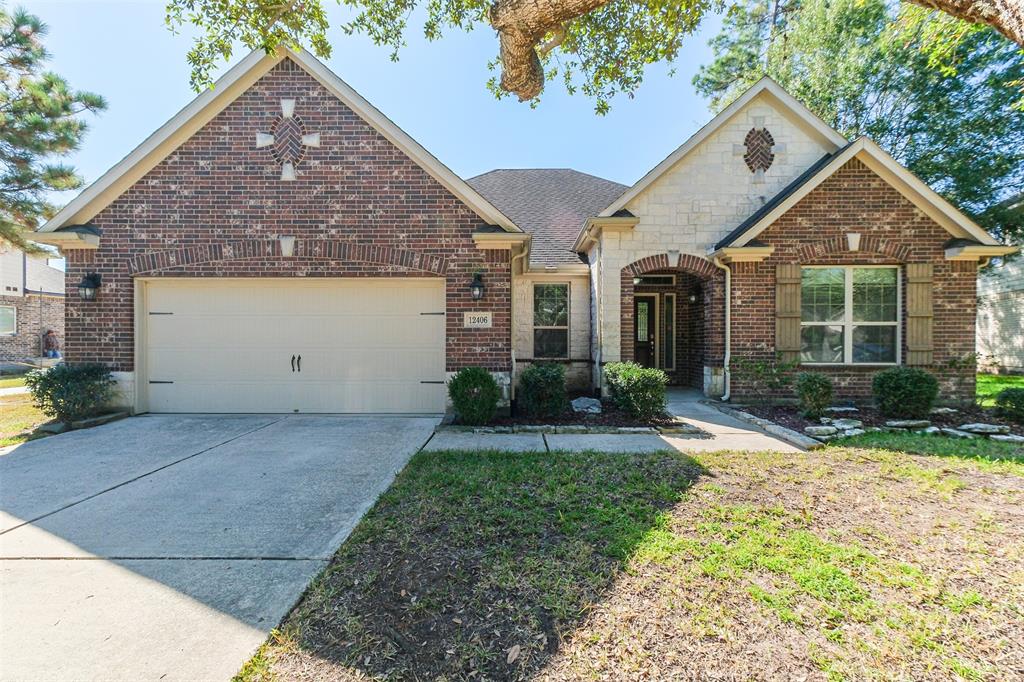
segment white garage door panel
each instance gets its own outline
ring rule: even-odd
[[[335,280],[153,280],[146,283],[145,342],[146,408],[154,412],[371,412],[384,413],[443,412],[445,404],[445,319],[443,314],[445,294],[443,279],[355,279]],[[291,357],[301,358],[301,371],[292,371]]]

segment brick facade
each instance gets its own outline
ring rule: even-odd
[[[0,296],[0,306],[11,306],[16,309],[17,323],[17,332],[13,335],[0,335],[0,361],[24,361],[41,357],[41,337],[48,330],[52,328],[63,346],[65,339],[64,333],[65,329],[64,319],[65,301],[63,296],[27,294],[23,296]]]
[[[103,231],[100,249],[68,251],[67,282],[75,283],[87,272],[98,272],[104,280],[96,302],[69,301],[67,355],[71,361],[101,361],[120,371],[134,370],[134,277],[445,277],[447,284],[447,367],[450,372],[471,364],[503,373],[511,368],[511,280],[508,250],[478,250],[470,235],[486,225],[482,219],[291,60],[285,59],[90,221]],[[256,148],[256,134],[270,132],[281,113],[281,99],[295,99],[295,112],[306,132],[320,134],[320,146],[305,148],[293,182],[281,180],[282,166],[271,147]],[[489,329],[463,329],[463,311],[492,310],[493,326]],[[487,289],[484,301],[472,302],[468,284],[476,271],[481,272]],[[293,256],[282,256],[279,236],[295,236]]]
[[[974,353],[976,263],[971,261],[947,261],[942,247],[951,235],[856,158],[825,180],[756,238],[776,248],[772,256],[760,263],[740,263],[732,265],[732,356],[768,360],[775,357],[775,264],[796,263],[803,265],[834,265],[932,263],[934,268],[933,291],[934,364],[925,368],[943,379],[942,397],[971,396],[974,392],[974,371],[968,368],[951,371],[946,364]],[[861,399],[870,395],[872,377],[880,368],[876,366],[807,366],[833,377],[838,396]],[[753,389],[735,375],[732,384],[733,394],[740,397]],[[857,252],[848,249],[846,235],[851,232],[862,234]],[[905,328],[899,357],[906,359]],[[905,300],[906,278],[901,278]]]

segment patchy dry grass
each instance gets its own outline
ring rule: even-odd
[[[31,396],[23,394],[8,396],[0,396],[0,447],[8,446],[22,443],[30,438],[29,433],[37,426],[48,421],[48,418],[33,406]]]
[[[239,679],[599,679],[636,680],[711,677],[734,679],[1009,679],[1024,669],[1024,462],[952,457],[920,457],[886,450],[834,447],[808,454],[726,452],[702,454],[695,460],[673,452],[650,455],[443,453],[417,455],[367,517],[282,626],[240,674]]]
[[[853,447],[881,449],[911,454],[933,455],[962,458],[975,458],[993,460],[1016,460],[1024,464],[1024,445],[994,441],[985,438],[967,439],[955,439],[940,435],[888,432],[870,432],[840,440],[841,447]]]

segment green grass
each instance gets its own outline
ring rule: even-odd
[[[1010,375],[978,374],[976,381],[976,393],[979,403],[984,407],[993,407],[995,404],[995,397],[1003,390],[1007,388],[1024,388],[1024,376]]]
[[[0,376],[0,388],[8,388],[21,387],[25,385],[25,376],[4,377]]]
[[[21,443],[29,439],[29,431],[49,419],[33,406],[31,396],[24,394],[0,397],[0,447],[12,445]]]
[[[870,432],[842,439],[832,442],[831,447],[854,447],[883,450],[899,453],[965,458],[976,458],[1014,463],[1019,463],[1021,471],[1024,472],[1024,445],[998,442],[983,438],[971,439],[957,439],[939,435],[887,432]]]

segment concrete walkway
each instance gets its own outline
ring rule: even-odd
[[[12,387],[0,388],[0,397],[15,395],[26,394],[29,392],[27,387],[23,386],[18,386],[16,387]]]
[[[729,450],[800,452],[800,449],[753,426],[727,415],[703,402],[703,395],[696,390],[672,388],[668,391],[667,404],[669,412],[705,432],[697,435],[639,434],[542,434],[538,433],[496,434],[484,434],[444,431],[434,435],[424,449],[430,451],[470,449],[512,452],[576,451],[625,452],[651,452],[673,448],[681,452]]]
[[[228,680],[234,675],[290,608],[372,503],[431,434],[438,418],[251,415],[166,415],[137,417],[26,443],[0,459],[0,680]]]

